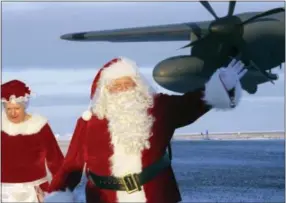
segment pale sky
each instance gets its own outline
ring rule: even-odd
[[[118,56],[125,56],[137,61],[146,78],[153,84],[151,75],[152,69],[158,62],[172,56],[189,54],[189,50],[177,50],[187,42],[115,43],[101,42],[69,42],[60,40],[59,36],[65,33],[130,27],[212,20],[213,18],[200,3],[196,2],[125,3],[104,2],[61,2],[3,2],[2,7],[2,54],[3,82],[16,78],[21,79],[28,83],[37,95],[31,102],[30,111],[40,113],[48,117],[55,133],[65,134],[73,131],[76,119],[86,108],[89,102],[88,98],[91,82],[99,67],[112,58]],[[211,111],[192,125],[178,130],[177,132],[200,132],[207,129],[211,132],[226,131],[257,131],[284,130],[284,65],[282,70],[274,70],[281,76],[274,86],[270,83],[259,86],[258,94],[250,96],[244,91],[244,99],[236,109],[228,112],[221,112]],[[237,2],[235,13],[254,11],[262,11],[278,7],[284,6],[283,2]],[[228,2],[213,2],[212,6],[218,15],[223,17],[227,12]]]

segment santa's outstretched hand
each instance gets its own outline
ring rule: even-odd
[[[247,70],[246,68],[245,70],[245,66],[242,62],[235,59],[233,59],[229,64],[227,67],[221,67],[219,75],[220,79],[227,91],[232,90],[236,85],[239,80],[246,74]]]

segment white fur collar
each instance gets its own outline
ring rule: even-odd
[[[23,122],[18,124],[13,123],[10,121],[8,119],[5,112],[2,112],[2,131],[3,131],[9,135],[11,136],[15,136],[20,134],[23,135],[31,135],[39,132],[42,128],[47,122],[47,119],[41,116],[36,114],[31,116],[29,120]]]

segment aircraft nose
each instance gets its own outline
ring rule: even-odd
[[[197,75],[201,73],[203,65],[203,61],[194,57],[188,56],[175,56],[177,57],[172,57],[164,60],[159,63],[155,67],[153,71],[153,77],[157,84],[163,87],[172,91],[179,92],[184,93],[182,92],[190,91],[191,89],[201,85],[202,82],[205,82]]]
[[[160,63],[154,68],[153,72],[153,76],[155,81],[159,84],[165,84],[171,82],[171,80],[176,80],[176,74],[175,67],[168,65],[170,64],[164,63]]]
[[[155,81],[158,82],[160,81],[160,78],[166,77],[168,72],[167,68],[162,66],[156,66],[153,71],[153,76]]]

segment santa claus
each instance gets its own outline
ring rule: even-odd
[[[141,202],[156,203],[160,202],[169,203],[179,202],[181,199],[177,184],[166,150],[176,128],[182,127],[192,123],[213,108],[230,109],[238,104],[241,93],[240,79],[246,72],[242,63],[234,60],[226,68],[222,68],[215,72],[205,86],[198,90],[180,95],[155,94],[142,79],[135,62],[125,58],[117,58],[106,64],[98,73],[93,82],[90,95],[91,101],[90,110],[84,113],[78,120],[63,166],[53,180],[50,187],[50,193],[44,202],[72,201],[74,189],[80,181],[85,163],[86,163],[85,171],[88,179],[86,186],[86,199],[87,203],[106,202]]]
[[[46,163],[53,176],[57,172],[63,161],[64,157],[60,149],[46,118],[37,114],[28,114],[26,110],[31,92],[29,88],[26,84],[18,80],[13,80],[1,85],[1,98],[4,109],[2,113],[1,144],[1,185],[2,187],[1,202],[43,202],[43,197],[49,186],[46,169]]]

